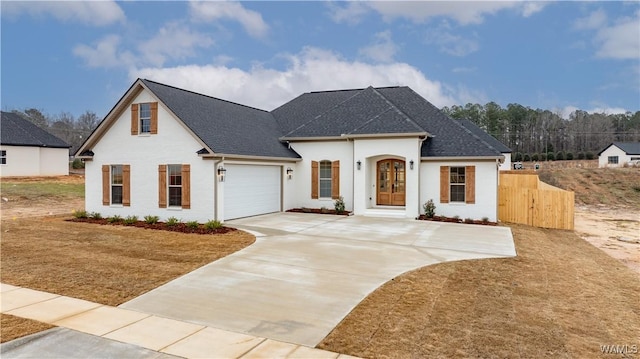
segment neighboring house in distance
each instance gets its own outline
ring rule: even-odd
[[[472,132],[472,133],[490,146],[496,149],[504,156],[504,160],[503,160],[498,169],[502,171],[507,170],[511,170],[511,160],[512,150],[501,142],[478,126],[470,120],[459,120],[460,123],[467,129]]]
[[[640,142],[613,142],[598,153],[599,159],[599,168],[608,167],[622,167],[627,163],[631,161],[640,161]]]
[[[108,216],[151,215],[201,221],[212,219],[226,220],[302,207],[317,208],[333,208],[335,199],[343,196],[347,209],[357,215],[385,215],[413,218],[420,214],[423,203],[430,199],[436,203],[436,214],[497,221],[498,166],[504,157],[500,151],[442,112],[408,87],[369,88],[305,93],[270,112],[234,103],[143,79],[137,79],[75,154],[85,161],[86,189],[86,210]]]
[[[1,112],[0,127],[0,173],[2,177],[13,176],[56,176],[69,174],[69,146],[66,142],[51,134],[15,113],[9,112]]]

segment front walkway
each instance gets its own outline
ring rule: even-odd
[[[4,358],[20,357],[41,358],[61,358],[112,357],[168,359],[181,357],[186,358],[335,358],[345,359],[353,357],[331,352],[223,330],[196,324],[183,322],[145,313],[107,306],[82,300],[0,283],[1,312],[7,314],[39,321],[55,325],[62,328],[52,329],[0,345],[0,355]]]
[[[382,284],[405,272],[428,265],[449,261],[516,256],[510,228],[356,216],[350,217],[293,213],[277,213],[231,221],[226,224],[251,231],[258,236],[256,243],[238,252],[209,264],[121,305],[123,308],[259,337],[314,347],[363,299]]]

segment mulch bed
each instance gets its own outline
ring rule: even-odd
[[[324,214],[337,215],[341,215],[346,216],[350,215],[350,212],[348,211],[337,212],[335,209],[328,209],[308,208],[294,208],[286,211],[286,212],[305,213]]]
[[[417,220],[436,221],[441,222],[458,223],[471,224],[488,225],[495,226],[498,224],[495,222],[486,221],[478,220],[473,220],[463,219],[451,217],[439,216],[435,216],[431,218],[428,218],[424,215],[420,215]]]
[[[226,227],[225,226],[215,229],[209,229],[200,224],[198,228],[190,228],[184,223],[180,223],[170,226],[163,222],[158,222],[154,224],[147,223],[144,221],[139,221],[132,223],[125,223],[124,221],[110,222],[105,218],[100,219],[86,218],[73,218],[66,221],[75,222],[97,224],[104,225],[125,226],[141,228],[147,229],[168,231],[184,233],[188,233],[208,235],[217,234],[222,234],[238,230],[236,228]]]

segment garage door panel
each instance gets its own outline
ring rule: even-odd
[[[232,165],[227,165],[224,194],[224,214],[225,220],[281,211],[281,166]]]

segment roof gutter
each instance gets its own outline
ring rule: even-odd
[[[430,156],[426,157],[421,157],[421,161],[459,161],[480,160],[504,160],[504,156],[475,156],[471,157],[457,156]]]
[[[349,139],[365,139],[369,138],[373,139],[378,138],[395,138],[418,137],[431,137],[430,133],[424,132],[417,132],[413,133],[398,133],[376,134],[342,134],[339,136],[327,136],[305,137],[280,137],[279,140],[283,142],[294,141],[331,141]]]
[[[228,154],[216,153],[211,154],[207,154],[199,155],[203,158],[208,159],[221,159],[232,160],[236,159],[241,160],[253,160],[272,161],[276,161],[280,162],[284,161],[289,162],[298,162],[302,161],[302,158],[275,157],[271,156],[262,156],[242,155]]]

